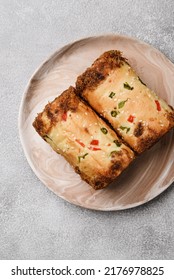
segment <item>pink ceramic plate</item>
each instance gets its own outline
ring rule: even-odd
[[[59,155],[54,152],[47,143],[42,140],[32,127],[32,123],[38,112],[42,111],[45,105],[68,87],[75,84],[76,77],[81,73],[100,55],[107,50],[116,49],[121,50],[132,66],[137,72],[141,79],[161,97],[167,101],[170,105],[174,105],[174,96],[173,92],[174,78],[174,65],[160,52],[151,46],[136,39],[124,36],[116,35],[106,35],[103,36],[87,38],[70,44],[64,47],[52,55],[36,72],[31,79],[23,98],[20,109],[19,122],[19,129],[21,141],[28,161],[31,167],[40,180],[51,190],[59,196],[70,202],[83,207],[99,210],[117,210],[131,208],[142,204],[154,198],[170,186],[174,179],[174,150],[173,131],[167,135],[150,150],[146,152],[133,162],[133,163],[119,178],[106,189],[95,191],[77,175],[66,161]]]

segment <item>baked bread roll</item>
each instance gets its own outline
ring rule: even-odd
[[[100,189],[105,187],[115,179],[130,163],[134,158],[134,152],[128,147],[124,145],[113,130],[88,106],[75,94],[75,89],[72,87],[65,91],[51,103],[47,104],[43,112],[38,114],[33,124],[36,130],[45,141],[48,142],[55,151],[63,156],[72,166],[77,173],[80,174],[81,178],[91,185],[95,189]]]
[[[137,153],[141,153],[152,146],[156,142],[167,132],[174,126],[174,112],[173,108],[160,98],[144,84],[119,51],[113,51],[115,50],[106,52],[102,55],[81,75],[77,78],[76,87],[78,95],[87,101],[93,109],[109,122],[120,137]]]

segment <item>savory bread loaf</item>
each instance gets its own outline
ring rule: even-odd
[[[106,52],[102,55],[81,75],[77,78],[76,89],[78,95],[88,102],[93,109],[109,122],[118,134],[135,152],[140,153],[149,148],[174,126],[174,112],[173,108],[160,98],[144,84],[119,51],[114,50]]]
[[[38,114],[33,124],[36,130],[45,141],[48,142],[55,151],[63,156],[73,167],[76,172],[80,174],[81,178],[91,185],[95,189],[100,189],[105,187],[115,179],[130,163],[134,158],[134,152],[128,147],[124,145],[113,130],[100,118],[96,114],[93,110],[77,97],[74,87],[71,87],[65,91],[51,103],[47,104],[43,112]]]

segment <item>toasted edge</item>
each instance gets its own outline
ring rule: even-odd
[[[77,110],[79,102],[80,102],[79,98],[77,97],[75,93],[75,89],[71,86],[66,90],[59,96],[55,98],[52,102],[47,104],[42,112],[38,114],[33,123],[33,125],[36,130],[40,135],[42,137],[47,134],[48,134],[51,129],[61,118],[61,116],[69,110],[74,112]],[[42,119],[42,118],[44,117],[44,123]]]
[[[123,57],[121,52],[117,50],[111,50],[104,53],[98,58],[94,61],[94,62],[84,73],[77,77],[76,86],[77,94],[78,94],[83,97],[83,92],[86,88],[89,89],[93,89],[95,88],[109,75],[110,71],[122,66],[125,61],[127,64],[127,59]]]

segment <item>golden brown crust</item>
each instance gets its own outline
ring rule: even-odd
[[[134,130],[134,134],[136,137],[140,137],[143,133],[144,127],[142,123],[143,122],[138,122],[138,123]]]
[[[98,190],[104,188],[114,181],[122,172],[132,161],[133,159],[128,151],[128,150],[123,148],[122,151],[120,151],[114,155],[113,156],[113,160],[112,158],[110,166],[108,169],[105,173],[96,172],[96,175],[92,177],[91,177],[87,174],[86,174],[81,170],[80,170],[78,166],[74,167],[75,172],[80,175],[82,179],[92,186],[95,190]]]
[[[86,88],[90,89],[94,89],[95,88],[109,75],[110,71],[115,69],[119,67],[124,63],[122,62],[126,62],[126,59],[123,57],[121,52],[116,50],[112,50],[106,52],[99,57],[99,58],[95,60],[91,67],[87,68],[87,70],[81,75],[77,78],[76,85],[77,94],[80,93],[81,95]]]
[[[42,136],[48,134],[51,129],[56,123],[60,121],[64,114],[69,110],[73,112],[75,112],[78,107],[79,101],[75,93],[75,89],[71,86],[70,85],[69,89],[65,90],[61,95],[55,98],[52,102],[47,104],[44,109],[43,112],[39,113],[34,122],[33,121],[33,125],[37,132]],[[42,121],[43,115],[47,118],[47,123]]]
[[[149,129],[149,134],[147,136],[139,138],[137,142],[136,152],[139,154],[150,148],[153,144],[157,143],[161,138],[161,133],[160,135],[154,131],[150,131]]]
[[[153,145],[158,142],[161,138],[163,136],[170,131],[171,128],[172,130],[172,125],[167,131],[165,130],[161,130],[160,133],[152,129],[148,128],[148,134],[139,138],[137,142],[136,151],[139,155],[140,154],[151,147]]]
[[[167,119],[169,120],[170,126],[171,128],[174,127],[174,109],[171,107],[173,106],[169,106],[173,111],[173,112],[169,112],[167,115]]]

